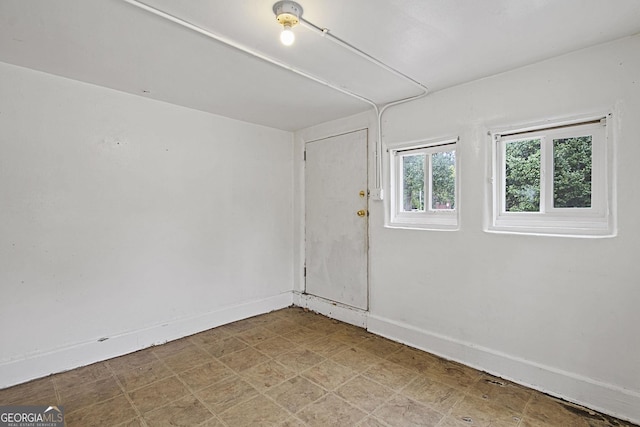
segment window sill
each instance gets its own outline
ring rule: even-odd
[[[489,233],[504,234],[527,235],[556,237],[583,238],[611,238],[617,235],[616,231],[608,224],[599,224],[595,227],[592,223],[591,227],[577,225],[573,226],[566,225],[560,226],[546,226],[542,225],[538,226],[504,225],[496,225],[488,227],[484,231]]]
[[[435,216],[426,218],[424,216],[420,217],[409,217],[399,218],[397,217],[385,224],[385,228],[409,229],[439,231],[455,231],[459,230],[458,217],[448,215],[445,217],[439,217]]]

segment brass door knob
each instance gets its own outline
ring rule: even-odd
[[[358,212],[357,210],[357,214],[359,217],[363,217],[366,216],[366,210],[359,210]]]

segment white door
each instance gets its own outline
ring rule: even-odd
[[[367,130],[358,131],[306,143],[306,162],[305,167],[306,195],[306,293],[365,310],[368,310],[368,269],[367,258],[368,202],[367,169],[368,157]]]

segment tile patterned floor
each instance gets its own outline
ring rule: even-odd
[[[0,404],[58,404],[64,406],[68,426],[285,426],[420,426],[461,427],[476,426],[551,427],[566,426],[579,427],[632,426],[627,423],[560,401],[526,388],[371,334],[361,329],[297,308],[290,308],[244,320],[165,344],[0,391]]]

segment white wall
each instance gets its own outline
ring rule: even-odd
[[[370,330],[444,356],[624,418],[640,421],[640,262],[639,180],[640,134],[640,36],[592,48],[432,94],[422,100],[390,109],[383,118],[383,141],[391,142],[459,135],[461,229],[456,232],[403,230],[384,228],[384,203],[370,202]],[[482,231],[488,211],[490,160],[490,141],[486,133],[491,128],[612,110],[616,135],[618,237],[602,239],[589,239],[493,234]],[[325,134],[344,132],[347,127],[344,120],[322,126]],[[353,117],[352,129],[363,125],[361,116]]]
[[[293,283],[292,176],[292,134],[163,103],[6,64],[0,63],[0,285],[0,387],[103,359],[290,304]]]

